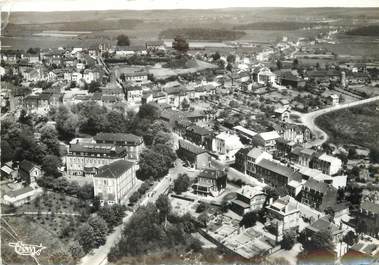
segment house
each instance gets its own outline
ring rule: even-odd
[[[127,158],[128,154],[125,147],[120,146],[116,146],[112,144],[89,143],[70,144],[68,152],[66,156],[66,160],[67,174],[70,175],[88,176],[92,176],[96,174],[98,168],[102,166],[107,165],[117,160],[123,159],[124,160]]]
[[[255,168],[255,165],[261,161],[263,159],[272,160],[273,158],[273,156],[269,153],[260,148],[254,148],[250,149],[246,156],[246,161],[244,170],[242,172],[251,176],[256,172],[254,172]]]
[[[220,159],[223,160],[229,161],[231,160],[235,160],[235,155],[238,151],[240,149],[244,147],[244,146],[241,142],[239,137],[237,135],[229,133],[230,132],[223,132],[219,134],[213,139],[212,146],[212,151],[218,154]]]
[[[234,130],[237,134],[240,137],[241,141],[246,141],[244,142],[250,143],[252,142],[255,135],[257,135],[257,133],[249,129],[245,128],[242,126],[238,125],[238,126],[233,127]]]
[[[265,132],[257,134],[254,138],[254,143],[259,146],[263,147],[266,151],[270,152],[275,151],[276,147],[276,140],[280,138],[280,135],[275,131],[268,131],[270,132]]]
[[[276,77],[275,73],[272,73],[267,67],[263,67],[254,72],[253,76],[256,75],[256,79],[254,81],[258,82],[257,83],[266,85],[269,84],[274,84],[276,79]]]
[[[186,128],[184,138],[199,146],[201,146],[208,150],[212,150],[212,143],[213,133],[212,131],[200,126],[196,125],[191,125]]]
[[[374,202],[366,201],[365,201],[361,203],[359,212],[357,216],[359,219],[365,222],[367,229],[367,233],[373,236],[378,237],[379,229],[379,204]]]
[[[310,167],[311,165],[312,160],[316,154],[317,153],[315,150],[307,148],[303,148],[299,146],[297,146],[291,151],[290,156],[290,160],[295,163],[305,167]]]
[[[1,179],[6,179],[4,178],[11,179],[15,179],[17,176],[17,172],[12,166],[12,162],[8,162],[3,165],[0,170],[1,172]]]
[[[192,167],[196,169],[206,168],[209,167],[210,161],[210,156],[207,152],[206,150],[187,141],[183,140],[179,140],[179,147],[177,151],[177,153],[178,157],[186,163],[187,163]]]
[[[262,187],[258,186],[254,187],[247,185],[243,185],[241,189],[237,191],[237,195],[235,199],[231,201],[231,204],[230,209],[239,215],[242,216],[248,212],[253,211],[258,211],[263,208],[263,206],[266,200],[267,195],[263,192]]]
[[[248,167],[247,174],[256,178],[276,188],[286,188],[287,184],[293,179],[297,180],[301,179],[301,176],[291,168],[283,165],[277,162],[273,161],[264,158],[256,163],[248,163]]]
[[[127,154],[127,158],[131,160],[139,160],[140,155],[144,147],[144,143],[143,138],[129,133],[98,133],[93,139],[97,142],[95,143],[106,144],[111,144],[117,146],[124,147],[126,150]]]
[[[283,86],[287,86],[295,88],[301,88],[305,87],[306,81],[295,75],[290,72],[282,72],[279,78],[279,84]]]
[[[250,151],[253,148],[249,147],[245,147],[247,148],[241,148],[235,155],[235,161],[234,166],[237,170],[246,174],[247,162],[247,156]]]
[[[27,183],[32,183],[34,182],[42,176],[41,168],[33,163],[27,160],[23,160],[19,165],[18,174],[18,178],[24,180],[25,182],[25,179]]]
[[[335,94],[333,94],[329,97],[331,98],[331,102],[332,106],[335,106],[339,104],[339,100],[340,100],[339,96]]]
[[[322,211],[329,207],[334,207],[337,203],[337,189],[330,184],[310,178],[304,184],[301,193],[301,202],[317,210]]]
[[[125,89],[126,97],[126,101],[127,99],[128,103],[138,104],[142,103],[143,91],[142,87],[138,86],[126,86]]]
[[[283,106],[278,108],[274,110],[275,116],[281,121],[286,122],[288,121],[290,117],[290,113],[291,109],[289,105],[285,105]]]
[[[155,40],[157,41],[147,41],[146,44],[145,42],[146,50],[148,53],[155,52],[161,50],[165,50],[164,42],[160,40]]]
[[[221,170],[215,169],[204,169],[197,177],[197,182],[192,186],[193,190],[194,193],[206,196],[211,196],[216,197],[218,196],[225,190],[226,186],[226,182],[227,176],[226,172]]]
[[[85,69],[83,73],[83,78],[85,82],[85,83],[90,84],[92,82],[94,82],[100,80],[100,72],[96,70],[89,69]]]
[[[3,203],[6,205],[12,205],[16,207],[18,207],[26,203],[30,202],[37,197],[43,192],[42,188],[33,188],[32,186],[28,186],[20,189],[11,191],[7,193],[3,196]]]
[[[326,174],[331,175],[337,174],[342,168],[342,162],[339,158],[332,156],[328,155],[325,153],[322,154],[317,156],[311,161],[311,168],[317,169],[321,171]]]
[[[310,141],[312,136],[309,128],[303,125],[297,124],[288,123],[284,123],[283,125],[282,123],[281,130],[282,130],[281,134],[284,140],[287,141],[295,143],[302,144],[307,142]]]
[[[298,202],[291,197],[287,195],[276,200],[268,206],[266,207],[268,220],[268,225],[274,232],[277,237],[278,241],[282,239],[284,233],[288,231],[297,231],[299,227],[300,214],[300,210],[298,206]]]
[[[124,73],[125,81],[137,82],[141,82],[149,80],[148,79],[148,72],[144,71],[138,71],[134,72]]]
[[[135,188],[136,184],[137,184],[135,163],[123,160],[119,160],[111,163],[109,165],[105,165],[99,168],[97,174],[93,178],[94,191],[94,195],[99,197],[101,203],[106,203],[111,205],[115,203],[119,204],[125,202],[130,196]]]
[[[308,236],[311,236],[316,233],[322,232],[330,234],[333,242],[335,244],[342,241],[345,229],[341,228],[343,227],[335,224],[329,220],[329,216],[323,216],[305,228],[305,232],[306,231]]]

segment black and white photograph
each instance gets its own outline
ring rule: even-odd
[[[379,0],[32,0],[0,0],[0,104],[1,151],[0,200],[0,265],[18,265],[379,265]]]

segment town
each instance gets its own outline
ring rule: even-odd
[[[289,38],[283,35],[276,43],[259,43],[238,41],[218,43],[195,43],[180,35],[170,40],[146,40],[143,45],[135,45],[127,35],[119,34],[115,43],[105,40],[96,45],[52,48],[31,47],[25,50],[1,50],[1,147],[2,259],[4,263],[32,263],[31,258],[17,255],[9,248],[8,243],[17,241],[46,244],[49,251],[43,250],[40,257],[44,264],[156,264],[165,260],[180,260],[184,265],[229,260],[233,262],[265,262],[277,264],[374,264],[379,254],[379,161],[378,130],[370,143],[367,134],[360,135],[364,140],[340,142],[324,127],[337,122],[324,117],[349,109],[356,114],[372,111],[378,128],[379,98],[379,60],[369,59],[359,61],[316,47],[316,43],[335,42],[336,29],[315,38]],[[31,231],[26,234],[19,231],[18,226],[28,227]]]

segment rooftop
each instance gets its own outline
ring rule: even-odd
[[[134,166],[134,163],[129,161],[121,160],[117,160],[117,161],[99,168],[98,173],[93,177],[98,178],[118,178],[123,174]]]
[[[201,154],[206,152],[207,151],[202,148],[197,146],[187,141],[183,140],[179,140],[179,147],[188,151],[194,154]]]
[[[226,174],[224,171],[215,169],[204,169],[198,176],[198,178],[205,178],[216,179],[221,178],[227,175]]]
[[[269,131],[271,132],[267,132],[261,133],[259,134],[263,140],[267,141],[270,140],[274,140],[280,138],[279,134],[275,131]]]
[[[19,168],[22,169],[23,171],[30,172],[35,166],[36,168],[36,165],[30,161],[28,160],[24,160],[20,163]]]
[[[95,141],[104,141],[121,142],[125,142],[129,143],[138,144],[142,143],[143,141],[142,137],[137,136],[133,134],[127,133],[99,133],[94,137]]]
[[[293,176],[295,172],[290,168],[286,166],[280,164],[276,162],[265,159],[262,159],[261,161],[256,164],[266,169],[273,172],[277,173],[277,174],[285,176],[289,178]]]

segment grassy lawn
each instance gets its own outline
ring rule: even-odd
[[[37,245],[42,244],[46,249],[42,250],[41,254],[37,257],[40,264],[66,264],[75,264],[68,251],[68,246],[67,242],[61,240],[56,234],[45,228],[45,226],[41,225],[29,216],[20,216],[18,217],[4,217],[4,219],[12,228],[17,234],[17,240],[21,240],[25,244],[32,244]],[[20,256],[15,253],[13,248],[8,245],[10,242],[15,243],[16,239],[2,229],[1,244],[2,261],[6,264],[13,264],[24,265],[35,264],[33,258],[26,256]],[[2,226],[7,227],[2,223]]]
[[[86,207],[85,203],[75,198],[52,192],[45,192],[38,198],[31,202],[17,208],[16,213],[29,212],[38,212],[34,215],[24,215],[8,217],[6,219],[18,235],[18,239],[28,244],[41,244],[48,248],[42,252],[39,261],[43,264],[75,264],[70,256],[69,251],[69,245],[74,240],[77,228],[81,225],[81,216],[60,215],[57,213],[81,213]],[[8,262],[12,261],[14,264],[32,264],[33,260],[29,257],[20,257],[15,255],[13,250],[7,243],[17,241],[2,230],[1,248],[3,259]],[[43,214],[47,212],[51,212],[54,214]],[[6,211],[5,207],[1,208]]]
[[[321,116],[316,119],[316,124],[328,134],[330,142],[342,144],[354,144],[369,148],[376,147],[374,148],[379,148],[379,121],[378,117],[379,113],[379,102],[358,106],[353,108],[345,109],[329,113]]]

